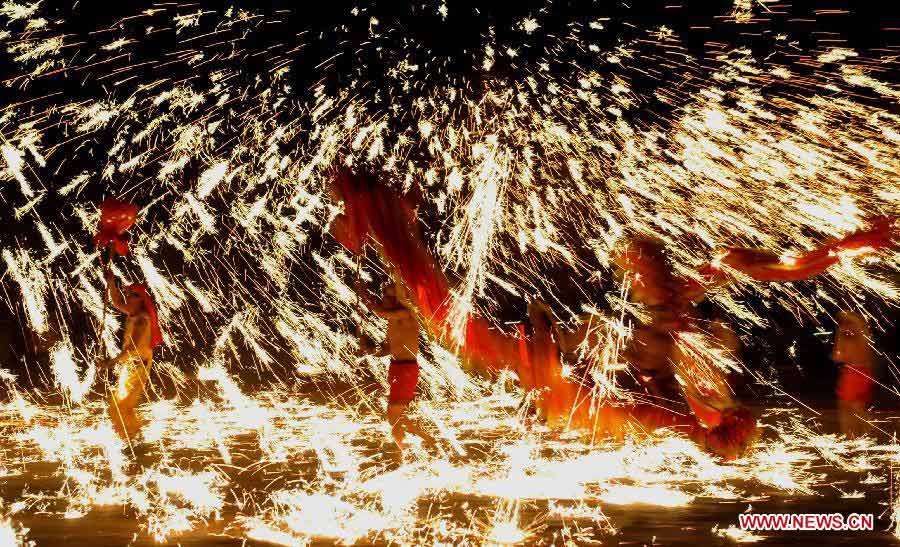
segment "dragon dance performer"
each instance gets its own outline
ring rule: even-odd
[[[534,390],[542,395],[536,400],[537,409],[550,425],[584,431],[594,438],[612,437],[621,438],[628,434],[648,434],[662,428],[678,430],[709,452],[728,459],[740,456],[755,437],[756,429],[751,414],[746,409],[738,408],[722,417],[712,426],[707,426],[694,415],[689,415],[656,403],[616,404],[603,403],[597,404],[592,399],[589,386],[579,386],[562,376],[561,355],[569,353],[572,347],[584,341],[583,334],[588,336],[587,343],[592,343],[588,332],[581,327],[573,332],[566,332],[555,325],[552,313],[544,303],[536,301],[529,304],[529,314],[534,333],[529,347],[533,353],[522,357],[537,371],[534,375]],[[671,345],[660,342],[662,346],[646,348],[651,355],[659,357]],[[649,338],[643,337],[645,343]]]
[[[118,366],[118,381],[109,396],[109,414],[115,430],[126,443],[135,438],[142,428],[143,422],[137,411],[137,406],[145,394],[152,365],[153,351],[163,340],[154,303],[145,285],[135,284],[126,287],[124,295],[117,285],[114,275],[108,268],[105,274],[109,298],[114,308],[127,316],[119,355],[101,362],[101,367],[108,370]]]
[[[833,361],[841,365],[836,392],[838,402],[839,422],[841,432],[850,437],[868,432],[868,406],[872,402],[877,362],[871,345],[872,333],[864,317],[856,312],[841,312],[838,316],[838,322],[832,356]]]
[[[139,433],[143,423],[137,412],[137,406],[145,394],[152,365],[153,351],[163,340],[155,305],[146,287],[140,284],[134,284],[121,291],[109,266],[109,262],[113,256],[125,256],[130,254],[127,231],[134,225],[138,215],[138,208],[134,204],[114,199],[107,199],[101,204],[98,230],[93,242],[100,248],[107,290],[107,297],[115,309],[127,315],[119,355],[100,361],[100,368],[106,370],[118,370],[116,385],[110,387],[108,397],[108,411],[115,431],[126,442],[130,442]],[[105,298],[102,324],[105,324],[106,302]]]
[[[347,249],[356,254],[362,253],[365,244],[370,243],[378,251],[383,263],[388,264],[398,280],[408,288],[410,301],[415,305],[426,331],[442,343],[457,350],[460,356],[482,369],[497,371],[513,368],[518,359],[518,343],[515,337],[504,336],[492,330],[485,319],[475,316],[468,317],[462,328],[463,334],[461,341],[451,322],[452,300],[448,281],[424,244],[415,210],[409,198],[398,194],[384,184],[373,175],[364,173],[352,174],[345,170],[335,172],[332,194],[336,202],[342,203],[343,211],[332,220],[330,230],[333,237]]]
[[[410,432],[422,438],[427,438],[426,434],[408,417],[408,407],[415,398],[419,372],[419,366],[417,361],[419,342],[419,329],[416,315],[408,301],[408,296],[401,282],[383,284],[381,301],[376,303],[362,284],[358,284],[354,289],[368,308],[376,314],[388,321],[386,336],[382,348],[376,355],[381,356],[388,355],[392,359],[388,372],[389,392],[386,416],[396,443],[402,451],[405,447],[406,432]]]
[[[685,282],[676,278],[665,254],[662,242],[648,238],[634,238],[625,249],[614,256],[614,261],[629,284],[631,300],[643,305],[646,318],[635,328],[632,340],[625,353],[625,359],[635,367],[638,377],[651,393],[673,399],[680,389],[693,412],[702,423],[709,427],[718,427],[724,416],[740,406],[734,401],[723,371],[710,360],[709,344],[713,342],[712,338],[692,335],[702,334],[694,315],[694,306],[697,290],[687,292],[683,289]],[[747,423],[745,434],[752,438],[754,426]]]

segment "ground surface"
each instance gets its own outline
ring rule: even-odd
[[[189,404],[164,401],[147,408],[155,423],[133,455],[110,434],[98,403],[68,408],[17,400],[0,409],[0,496],[8,525],[37,546],[76,545],[264,545],[260,539],[290,544],[481,544],[494,540],[524,540],[527,544],[678,545],[726,545],[756,539],[761,545],[899,545],[889,529],[891,460],[898,460],[898,446],[873,440],[850,442],[826,434],[834,429],[832,411],[814,418],[809,410],[771,410],[764,413],[766,436],[752,456],[731,464],[718,463],[678,436],[591,445],[518,424],[514,395],[499,394],[453,407],[425,404],[422,418],[435,433],[446,432],[435,448],[411,450],[402,464],[395,453],[380,451],[385,434],[376,414],[349,406],[332,406],[272,391],[250,397],[223,389],[219,398],[199,399]],[[874,513],[875,532],[760,532],[757,537],[728,537],[715,531],[737,525],[737,515],[750,507],[757,513]],[[884,413],[877,415],[883,430],[894,431],[898,419]]]

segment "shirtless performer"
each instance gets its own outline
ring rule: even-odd
[[[140,432],[143,422],[135,409],[145,393],[152,364],[154,348],[162,342],[162,336],[158,324],[155,306],[145,286],[138,284],[128,286],[123,294],[118,287],[114,276],[108,268],[105,274],[109,297],[113,307],[127,316],[120,352],[117,356],[100,362],[101,367],[107,369],[120,367],[115,389],[109,396],[109,412],[114,429],[124,441],[129,442]]]
[[[381,317],[388,320],[388,326],[385,341],[381,349],[376,355],[381,356],[389,355],[392,359],[387,376],[390,386],[386,417],[392,428],[392,434],[400,450],[405,448],[404,440],[408,431],[424,438],[424,434],[420,430],[408,416],[408,408],[415,396],[419,372],[417,360],[419,337],[419,328],[416,315],[410,307],[404,286],[398,283],[385,283],[382,287],[382,297],[380,302],[375,302],[361,282],[354,288],[368,308]]]
[[[859,313],[841,312],[838,316],[838,323],[832,355],[834,362],[841,365],[840,374],[836,391],[838,402],[840,431],[849,437],[867,433],[867,407],[871,403],[875,371],[875,359],[870,345],[872,334],[865,319]]]
[[[676,295],[675,281],[660,242],[647,238],[635,238],[625,252],[615,255],[615,262],[618,267],[617,273],[624,279],[628,280],[631,300],[644,306],[644,320],[635,326],[632,340],[624,353],[625,359],[635,368],[638,380],[654,396],[670,399],[678,398],[679,386],[675,377],[676,371],[673,365],[678,357],[674,332],[686,327],[685,319],[690,313]],[[635,264],[639,264],[639,273],[634,276]]]
[[[535,404],[539,414],[551,426],[589,432],[592,438],[611,437],[621,439],[628,432],[649,433],[660,428],[672,428],[687,434],[692,440],[708,451],[726,459],[739,458],[756,436],[755,420],[745,408],[735,407],[722,412],[715,423],[703,423],[699,417],[674,411],[658,403],[594,403],[590,393],[593,377],[585,377],[580,381],[563,377],[559,355],[575,356],[575,364],[584,357],[580,347],[578,353],[572,353],[572,348],[583,344],[600,343],[599,338],[582,325],[574,331],[566,332],[558,327],[549,308],[542,301],[532,301],[529,306],[533,335],[523,360],[528,363],[531,374],[523,384],[536,391]],[[692,397],[690,392],[684,391],[689,403]]]
[[[658,398],[677,398],[679,389],[669,359],[673,344],[671,337],[668,333],[641,326],[635,329],[635,340],[622,351],[622,357],[630,364],[642,386],[652,395]],[[573,330],[568,330],[554,319],[553,330],[559,349],[565,362],[574,365],[591,358],[591,354],[607,343],[601,336],[602,330],[590,326],[596,320],[594,315],[587,313],[579,316]]]

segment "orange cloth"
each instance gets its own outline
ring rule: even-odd
[[[126,291],[131,291],[137,293],[142,296],[144,308],[148,314],[151,322],[151,346],[154,348],[163,342],[163,337],[159,324],[157,310],[154,302],[146,287],[141,284],[132,284],[126,288]]]
[[[772,281],[781,282],[796,281],[810,278],[820,274],[839,261],[839,252],[853,252],[863,255],[896,245],[898,237],[896,219],[884,217],[871,220],[869,228],[857,231],[841,239],[808,252],[802,253],[785,260],[775,253],[754,249],[736,248],[728,249],[726,254],[719,260],[719,264],[727,266],[744,274],[758,281]],[[721,282],[725,280],[725,274],[719,265],[710,264],[700,271],[708,280]]]
[[[150,373],[152,366],[152,359],[145,361],[136,357],[134,357],[121,364],[119,376],[115,386],[110,386],[110,392],[108,398],[108,411],[114,429],[120,437],[126,440],[133,440],[145,422],[136,408],[145,396],[150,378]]]
[[[448,281],[437,265],[422,239],[414,208],[409,197],[403,197],[370,174],[353,174],[341,169],[335,173],[333,190],[343,202],[344,212],[332,222],[331,233],[344,247],[354,253],[360,253],[366,241],[371,241],[407,287],[430,333],[449,345],[456,345],[453,338],[450,314],[451,301]],[[461,356],[480,366],[496,370],[514,367],[518,359],[517,339],[492,330],[487,320],[476,316],[469,316],[463,328],[464,339],[458,350]]]

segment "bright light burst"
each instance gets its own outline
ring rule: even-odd
[[[830,438],[778,412],[764,418],[778,430],[751,455],[731,465],[717,462],[677,435],[595,445],[525,424],[517,408],[523,397],[507,375],[495,383],[468,375],[450,350],[429,342],[422,358],[421,417],[442,438],[437,449],[416,446],[398,469],[361,448],[385,443],[390,435],[380,420],[386,369],[376,358],[359,359],[354,324],[375,340],[383,336],[383,322],[360,308],[348,284],[357,271],[368,281],[385,275],[372,256],[360,265],[325,234],[338,209],[329,192],[330,167],[371,165],[400,188],[419,192],[431,250],[454,281],[455,317],[476,313],[490,318],[534,295],[548,301],[565,321],[589,315],[592,346],[580,348],[599,398],[627,397],[614,382],[621,349],[642,309],[627,302],[627,289],[614,284],[609,256],[629,235],[650,234],[663,239],[679,272],[687,276],[728,246],[762,247],[790,255],[861,227],[869,217],[900,213],[900,117],[891,109],[900,93],[885,75],[896,68],[896,55],[827,46],[803,51],[787,34],[773,34],[762,57],[740,43],[711,42],[694,54],[672,28],[636,26],[615,41],[605,34],[616,20],[575,18],[558,28],[544,9],[483,34],[478,48],[453,59],[433,53],[397,25],[358,5],[323,39],[291,30],[289,13],[158,4],[94,33],[76,28],[47,5],[0,4],[1,36],[14,70],[6,76],[0,114],[4,298],[26,327],[52,347],[46,362],[27,365],[47,372],[48,386],[26,393],[0,368],[0,379],[11,395],[0,414],[19,464],[0,463],[0,482],[42,460],[57,463],[66,494],[27,493],[0,511],[0,539],[27,544],[27,532],[13,521],[26,508],[78,519],[103,505],[125,506],[157,542],[218,522],[232,535],[291,545],[323,538],[347,544],[374,538],[401,543],[524,542],[552,519],[585,522],[607,533],[615,529],[600,507],[631,502],[678,508],[699,498],[752,499],[751,481],[770,494],[812,495],[827,479],[816,464],[867,474],[895,456],[897,448]],[[133,452],[116,438],[92,392],[104,390],[93,360],[116,350],[117,317],[103,312],[99,255],[91,244],[100,196],[113,194],[142,204],[132,260],[115,264],[118,277],[146,281],[157,301],[166,338],[145,436],[159,460],[136,473]],[[735,282],[710,297],[741,325],[766,326],[766,319],[744,303],[750,291],[804,319],[837,306],[862,310],[877,324],[898,302],[896,250],[861,263],[846,258],[817,282],[766,286]],[[417,502],[455,495],[495,499],[492,503],[422,517]],[[724,12],[723,25],[743,25],[772,16],[766,2],[740,2]],[[587,296],[577,307],[561,298],[547,271],[568,271]],[[709,369],[740,370],[739,362],[707,348],[699,335],[689,345]],[[429,3],[441,21],[454,18],[454,5]],[[272,481],[264,492],[246,486],[256,473]],[[742,542],[757,539],[726,527],[715,532]],[[541,506],[541,518],[524,517],[528,503]],[[459,78],[459,63],[479,78]],[[329,397],[298,396],[322,389]]]

